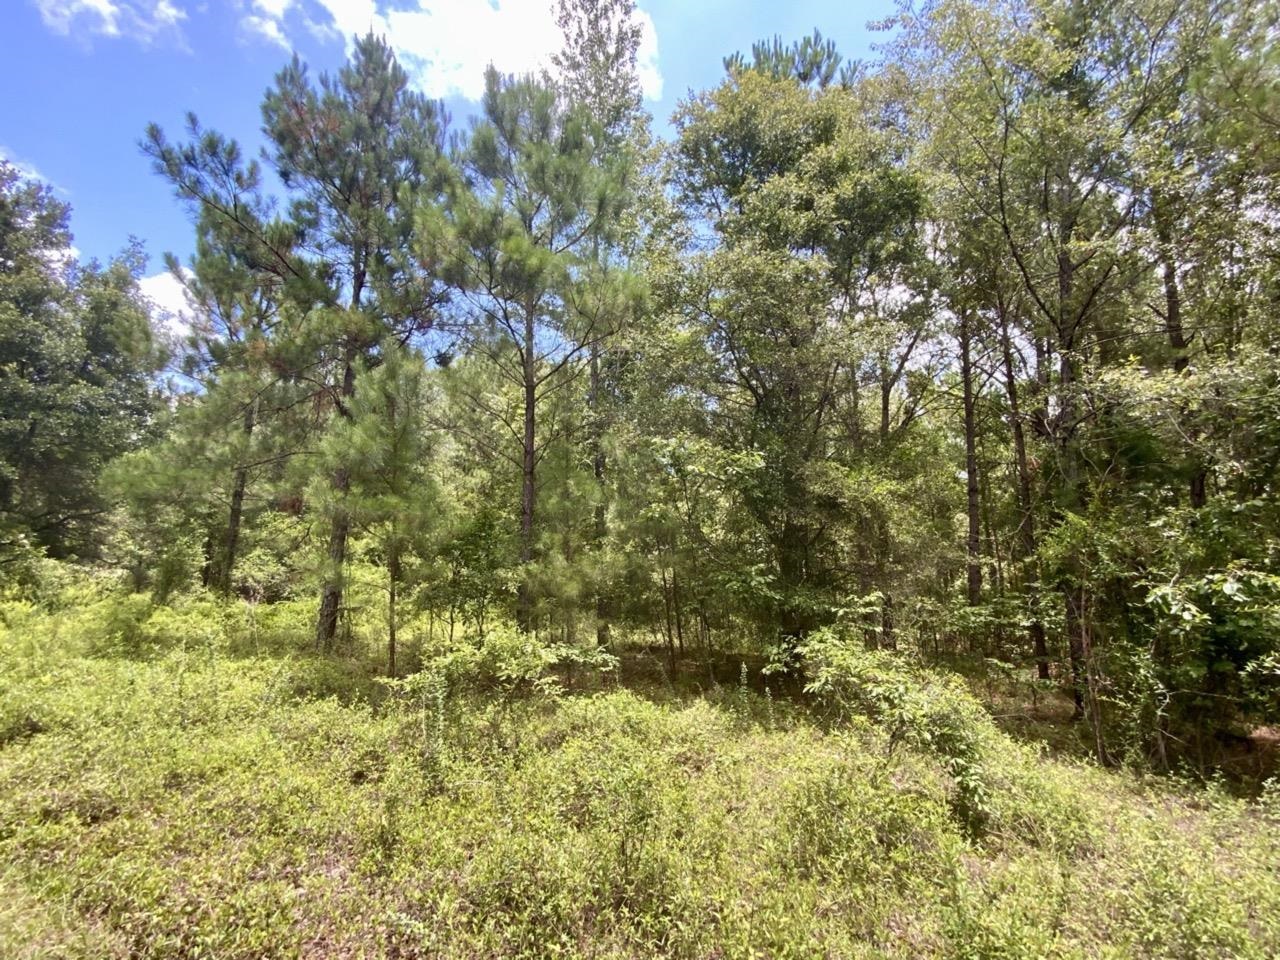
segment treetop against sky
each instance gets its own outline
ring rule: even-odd
[[[317,73],[341,66],[354,35],[371,30],[386,35],[418,89],[445,102],[457,127],[475,114],[487,63],[513,74],[545,67],[561,38],[548,0],[9,0],[0,32],[0,82],[9,95],[0,99],[0,155],[54,185],[73,208],[74,247],[82,255],[106,259],[132,236],[143,238],[152,261],[145,290],[163,305],[176,309],[182,302],[179,287],[163,268],[160,255],[168,251],[187,257],[192,234],[185,216],[139,151],[138,142],[149,121],[180,130],[186,111],[194,111],[206,126],[239,137],[255,155],[261,145],[259,105],[263,90],[294,51]],[[820,28],[848,58],[867,57],[877,36],[866,25],[893,12],[891,0],[803,0],[785,5],[759,0],[645,0],[638,7],[644,32],[638,69],[647,105],[662,132],[681,97],[719,81],[723,57],[775,33],[790,40]]]

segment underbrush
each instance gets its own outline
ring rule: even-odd
[[[805,650],[808,707],[783,706],[748,682],[661,702],[619,687],[608,657],[538,644],[500,628],[487,641],[424,654],[422,673],[388,684],[359,660],[309,656],[300,612],[235,610],[199,600],[172,608],[106,610],[104,596],[60,610],[6,606],[0,637],[0,863],[0,956],[9,957],[953,957],[1271,957],[1280,953],[1280,803],[1247,803],[1213,790],[1192,793],[1048,757],[1001,734],[956,681],[825,639]]]

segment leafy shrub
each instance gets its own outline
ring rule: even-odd
[[[1080,781],[1094,772],[1083,767],[1052,761],[1044,752],[1000,736],[987,739],[983,749],[983,768],[988,788],[986,832],[989,839],[1007,845],[1022,844],[1074,858],[1087,856],[1101,847],[1104,833],[1103,823],[1082,797]]]
[[[1148,835],[1134,840],[1120,886],[1116,891],[1117,911],[1136,951],[1148,956],[1188,958],[1194,960],[1224,957],[1262,957],[1251,934],[1247,905],[1228,893],[1221,876],[1209,859],[1210,851],[1189,852],[1184,844],[1168,836]]]
[[[616,667],[617,659],[603,650],[582,648],[564,644],[547,644],[510,626],[503,625],[489,630],[477,645],[464,644],[431,660],[423,671],[442,675],[453,690],[492,691],[509,697],[536,694],[557,695],[560,691],[562,682],[557,672],[570,667],[602,672],[612,671]]]
[[[146,657],[86,656],[102,594],[81,610],[6,605],[0,632],[0,713],[18,734],[0,747],[0,890],[17,920],[0,915],[0,955],[22,956],[30,937],[52,937],[50,955],[261,958],[297,955],[435,957],[975,957],[1271,957],[1280,949],[1280,849],[1273,796],[1256,805],[1200,789],[1188,798],[1123,772],[1063,763],[1015,744],[956,702],[950,683],[891,658],[833,647],[809,656],[810,681],[826,676],[825,724],[796,708],[780,731],[739,691],[658,703],[624,690],[570,697],[553,680],[563,662],[509,632],[488,654],[440,655],[455,672],[420,673],[392,684],[397,694],[373,706],[372,669],[355,660],[245,653],[232,639],[253,609],[193,594],[140,619]],[[936,755],[968,718],[985,795],[981,836],[960,815],[953,767]],[[49,930],[45,916],[60,916],[92,945],[80,954],[60,950],[66,931]],[[930,707],[900,690],[904,675],[926,684],[942,701]],[[299,611],[281,612],[282,635]],[[23,733],[27,714],[44,729]]]
[[[101,656],[118,656],[143,657],[153,652],[155,637],[147,633],[144,626],[155,610],[155,606],[150,596],[143,594],[125,594],[107,597],[84,609],[79,619],[85,634],[90,639],[90,653]]]
[[[333,698],[345,703],[370,700],[376,697],[378,688],[368,666],[358,661],[313,657],[301,657],[281,661],[272,679],[266,695],[269,699],[283,703],[295,700],[318,700]]]
[[[899,789],[889,778],[886,766],[866,755],[839,760],[803,779],[783,807],[781,831],[786,841],[781,855],[795,867],[818,880],[876,887],[896,886],[911,876],[928,875],[939,881],[956,853],[956,837],[944,798],[911,789]]]
[[[0,747],[42,732],[46,726],[40,702],[23,691],[7,690],[7,684],[0,684]]]
[[[955,786],[954,804],[957,817],[971,830],[980,833],[989,812],[989,789],[982,764],[984,743],[997,735],[993,725],[980,704],[968,692],[960,678],[915,668],[888,651],[867,651],[860,643],[851,642],[826,629],[814,632],[796,651],[808,682],[805,689],[841,717],[860,715],[873,719],[885,733],[888,753],[905,744],[940,758]]]

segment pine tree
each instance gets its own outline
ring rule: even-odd
[[[360,372],[361,389],[352,397],[348,417],[341,420],[327,439],[323,453],[328,461],[349,464],[348,508],[354,525],[374,538],[386,575],[388,642],[388,674],[397,675],[398,602],[405,583],[405,558],[439,511],[429,467],[430,451],[424,414],[429,403],[424,359],[415,351],[388,347],[381,352],[380,362]]]
[[[197,462],[215,475],[196,482],[175,480],[173,484],[188,492],[204,487],[224,502],[225,519],[206,535],[205,584],[225,595],[231,591],[250,479],[256,467],[281,462],[291,451],[266,449],[261,441],[263,424],[292,405],[276,351],[284,314],[305,309],[318,290],[296,248],[297,235],[293,225],[276,217],[263,194],[259,164],[244,160],[238,144],[212,131],[204,131],[194,116],[188,117],[188,143],[172,145],[158,127],[152,124],[143,145],[158,173],[168,179],[194,216],[197,248],[188,266],[169,257],[170,273],[183,284],[193,313],[183,369],[206,398],[202,404],[190,405],[174,429],[195,447],[178,460],[187,466]],[[224,496],[220,475],[230,477]]]
[[[558,70],[556,80],[566,100],[587,111],[601,140],[596,157],[622,174],[629,201],[613,222],[592,233],[587,251],[586,295],[575,298],[576,309],[595,314],[597,325],[616,333],[622,329],[636,303],[615,273],[625,270],[644,229],[634,211],[651,204],[659,206],[660,186],[646,166],[652,167],[648,116],[643,110],[637,61],[643,32],[633,0],[558,0],[556,11],[564,48],[552,59]],[[608,642],[610,601],[605,559],[611,491],[607,478],[606,436],[617,387],[610,376],[610,337],[602,337],[590,344],[588,359],[588,445],[595,485],[593,532],[595,614],[597,641],[601,646]]]
[[[327,284],[322,308],[310,311],[300,337],[310,347],[301,354],[315,356],[295,368],[295,376],[316,384],[319,394],[337,417],[349,421],[361,364],[375,364],[383,349],[398,349],[430,329],[444,295],[435,280],[408,254],[414,204],[428,203],[442,176],[442,150],[446,117],[439,105],[410,90],[408,78],[384,40],[370,35],[357,40],[349,63],[335,76],[323,75],[315,86],[297,58],[278,75],[262,106],[273,166],[293,197],[291,215]],[[318,646],[332,646],[342,608],[343,573],[352,521],[346,498],[350,486],[351,464],[341,458],[330,473],[329,532],[316,632]]]
[[[539,414],[550,396],[568,388],[582,373],[581,357],[607,333],[608,318],[602,312],[573,309],[583,293],[580,283],[584,244],[616,218],[620,202],[618,177],[595,156],[601,140],[589,116],[561,101],[553,87],[532,78],[503,78],[491,67],[486,75],[483,120],[476,125],[462,159],[465,180],[454,185],[448,201],[449,220],[430,205],[420,215],[418,249],[426,263],[439,264],[462,298],[465,336],[471,350],[488,358],[520,398],[518,421],[506,425],[518,448],[521,489],[518,517],[520,560],[525,569],[518,591],[518,619],[523,630],[532,630],[534,600],[530,576],[537,543],[538,466],[555,434],[539,437]]]

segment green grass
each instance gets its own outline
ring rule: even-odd
[[[212,618],[210,606],[121,614],[90,605],[56,616],[10,605],[0,643],[0,957],[515,957],[1274,957],[1280,954],[1280,807],[1051,759],[977,722],[970,775],[980,780],[981,818],[975,820],[954,770],[925,743],[942,709],[930,700],[918,736],[898,737],[887,713],[843,718],[729,684],[695,696],[645,696],[609,680],[578,680],[569,694],[552,684],[417,686],[390,692],[356,661],[316,659],[294,651],[285,619],[246,638],[242,613]]]

